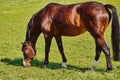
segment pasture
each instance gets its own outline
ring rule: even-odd
[[[95,70],[96,71],[92,71],[88,70],[88,68],[91,64],[93,61],[95,53],[95,46],[94,39],[90,36],[91,35],[87,32],[79,36],[73,37],[62,37],[63,39],[63,43],[65,54],[67,58],[68,62],[67,63],[68,68],[61,68],[61,66],[62,60],[56,44],[55,39],[53,39],[50,52],[49,61],[50,61],[47,69],[42,69],[41,66],[43,62],[44,58],[44,42],[45,44],[43,36],[41,34],[37,42],[36,49],[37,47],[37,52],[36,56],[33,61],[31,67],[25,69],[22,65],[22,61],[23,55],[21,49],[22,44],[21,43],[25,41],[26,27],[28,23],[28,22],[33,14],[42,8],[46,5],[51,2],[54,2],[64,4],[71,4],[76,3],[83,2],[83,0],[33,0],[0,0],[0,80],[119,80],[120,78],[120,62],[116,62],[112,60],[112,62],[114,69],[110,72],[112,73],[106,74],[104,73],[106,68],[106,62],[104,54],[102,53],[98,64]],[[119,21],[120,19],[120,1],[118,0],[97,0],[105,4],[110,4],[114,5],[117,9],[117,10],[119,17]],[[111,42],[111,24],[110,24],[107,29],[105,33],[105,39],[110,48],[111,52],[111,57],[112,55]],[[84,2],[86,1],[90,1],[88,0],[84,0]]]

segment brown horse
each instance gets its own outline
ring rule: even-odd
[[[23,65],[26,67],[30,66],[31,61],[32,61],[35,56],[36,52],[35,46],[37,39],[41,32],[42,33],[43,33],[45,40],[45,58],[44,63],[42,67],[45,68],[46,68],[49,61],[49,53],[51,42],[53,37],[55,37],[58,47],[59,50],[61,54],[63,63],[62,66],[63,67],[67,67],[66,64],[67,60],[64,54],[64,52],[62,42],[62,37],[60,36],[76,36],[88,31],[95,40],[96,47],[96,51],[95,60],[91,67],[90,67],[91,69],[96,66],[96,64],[100,56],[101,51],[103,51],[106,57],[107,68],[106,70],[108,73],[111,69],[112,71],[112,65],[111,60],[109,47],[107,45],[104,38],[104,34],[105,30],[109,23],[112,16],[112,39],[114,56],[114,60],[119,60],[119,56],[118,58],[119,52],[119,25],[117,12],[115,7],[109,4],[105,5],[102,4],[97,2],[86,2],[84,3],[74,4],[68,5],[64,5],[53,3],[48,4],[48,5],[41,10],[37,12],[37,13],[33,15],[28,24],[27,29],[26,35],[26,39],[22,46],[23,56]],[[112,13],[108,10],[111,9]]]

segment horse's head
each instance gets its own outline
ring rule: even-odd
[[[27,42],[23,43],[22,42],[22,46],[23,56],[23,65],[24,67],[28,67],[32,64],[30,64],[34,57],[35,57],[36,53],[35,49],[33,48],[31,43]]]

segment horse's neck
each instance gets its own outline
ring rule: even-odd
[[[29,43],[30,41],[32,45],[35,49],[36,43],[36,42],[40,34],[40,30],[35,27],[34,29],[30,31],[30,32],[26,37],[26,41],[28,38]]]
[[[30,20],[28,24],[26,37],[26,41],[28,39],[31,43],[34,48],[35,48],[36,42],[39,35],[41,33],[40,28],[38,24],[38,21],[35,16],[37,14],[33,15],[33,16]]]

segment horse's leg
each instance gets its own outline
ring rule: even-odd
[[[107,67],[106,72],[110,72],[111,69],[112,71],[112,64],[110,54],[110,50],[106,43],[102,46],[102,48],[104,53],[106,57],[106,61]]]
[[[42,68],[46,68],[48,63],[49,63],[49,55],[50,47],[53,36],[51,35],[46,35],[46,33],[44,36],[45,40],[45,56],[44,65],[43,63]]]
[[[107,26],[106,25],[108,21],[107,20],[106,16],[104,15],[102,16],[98,16],[100,17],[96,16],[96,18],[94,15],[93,19],[89,20],[88,21],[86,16],[86,21],[87,23],[86,24],[87,28],[86,26],[87,29],[94,38],[96,43],[98,47],[97,49],[96,47],[96,53],[97,53],[95,58],[96,58],[95,62],[94,62],[96,66],[96,60],[99,59],[100,53],[99,55],[100,51],[103,51],[104,53],[105,54],[107,67],[106,72],[110,72],[108,71],[112,70],[112,64],[110,54],[110,50],[106,43],[104,39],[104,32]],[[92,19],[92,16],[91,17]]]
[[[96,50],[95,48],[96,54],[94,60],[91,66],[90,67],[91,70],[93,70],[96,66],[98,62],[101,52],[102,49],[101,48],[96,41]]]
[[[100,37],[95,39],[97,43],[100,47],[100,50],[101,48],[104,53],[105,54],[107,67],[106,72],[110,72],[108,71],[112,70],[112,64],[110,54],[110,50],[105,41],[104,38]]]
[[[55,36],[56,41],[58,46],[59,52],[61,53],[63,64],[62,62],[62,67],[66,68],[68,66],[66,64],[67,60],[64,54],[64,48],[63,50],[62,40],[61,36]]]

